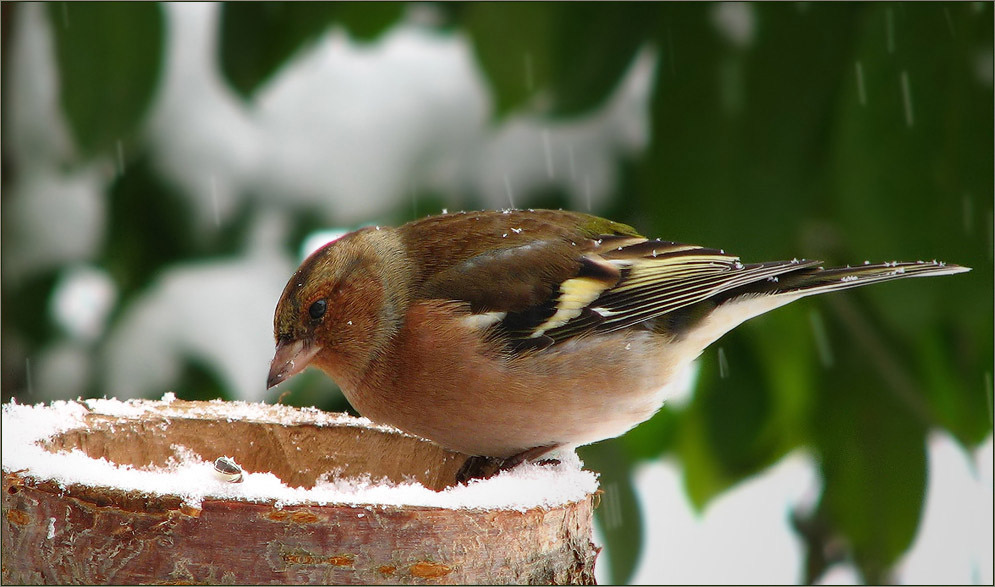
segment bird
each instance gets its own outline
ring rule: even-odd
[[[628,225],[577,211],[512,209],[445,213],[415,220],[397,227],[367,226],[329,242],[307,257],[288,281],[277,304],[274,319],[275,352],[266,384],[269,389],[313,365],[335,381],[358,414],[480,460],[459,473],[462,480],[487,475],[561,451],[622,435],[657,412],[673,391],[680,373],[712,343],[744,321],[806,296],[903,278],[961,273],[971,268],[939,262],[893,262],[824,268],[820,261],[800,259],[747,264],[725,250],[644,237]]]

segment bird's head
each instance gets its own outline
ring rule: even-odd
[[[400,326],[407,303],[410,270],[399,237],[391,228],[369,227],[348,234],[323,246],[307,258],[289,280],[278,303],[274,318],[276,349],[267,380],[268,389],[293,376],[312,364],[320,368],[337,381],[360,375],[372,359],[383,348]]]

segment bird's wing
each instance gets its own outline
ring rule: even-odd
[[[644,238],[632,228],[586,215],[559,211],[471,212],[430,218],[404,227],[408,247],[424,271],[417,297],[465,303],[470,309],[469,323],[505,340],[510,348],[520,350],[541,348],[596,330],[618,330],[697,303],[728,290],[816,263],[799,261],[743,266],[736,257],[717,249]]]
[[[615,285],[604,289],[581,309],[557,322],[552,319],[519,336],[528,337],[542,336],[556,342],[593,330],[608,332],[646,323],[657,329],[664,325],[673,334],[677,334],[720,305],[742,301],[740,321],[798,298],[903,278],[960,273],[970,268],[933,261],[870,263],[853,267],[823,268],[818,260],[793,260],[744,264],[736,257],[719,250],[678,243],[649,240],[607,250],[603,247],[594,254],[621,270],[621,277]],[[663,316],[669,319],[659,325],[652,321]]]
[[[597,248],[584,257],[591,263],[605,264],[619,271],[619,279],[613,284],[590,281],[577,277],[565,281],[550,302],[555,310],[541,322],[516,320],[517,316],[509,315],[501,324],[519,347],[528,348],[532,339],[539,339],[551,344],[593,331],[610,332],[653,320],[716,298],[724,293],[758,283],[774,283],[780,275],[817,265],[818,261],[795,260],[745,265],[738,258],[723,251],[694,245],[658,240],[619,243],[615,237],[602,238]]]
[[[452,300],[468,303],[473,314],[493,316],[504,313],[533,314],[558,295],[560,286],[571,279],[581,278],[597,281],[604,289],[617,283],[621,275],[620,268],[586,255],[596,249],[601,235],[627,242],[639,242],[646,240],[628,226],[584,214],[562,211],[543,210],[527,211],[470,212],[431,217],[404,225],[399,229],[409,254],[420,271],[415,298]]]
[[[722,250],[660,240],[647,240],[629,227],[585,215],[555,211],[503,213],[493,212],[434,221],[433,231],[445,233],[446,224],[452,224],[454,234],[473,234],[472,241],[460,240],[424,245],[432,240],[419,237],[421,265],[430,267],[418,296],[466,303],[470,310],[469,323],[503,340],[512,351],[536,350],[591,332],[611,332],[643,323],[659,327],[654,321],[665,316],[668,323],[689,325],[716,306],[734,299],[783,294],[798,297],[903,277],[957,272],[965,269],[939,264],[907,263],[868,265],[853,268],[823,269],[818,260],[794,260],[747,264]],[[474,231],[460,230],[456,223],[474,223]]]

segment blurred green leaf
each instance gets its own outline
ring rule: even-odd
[[[600,485],[603,492],[600,507],[595,510],[595,517],[606,543],[605,553],[609,559],[612,583],[622,585],[629,581],[639,560],[643,542],[643,521],[640,506],[632,481],[633,463],[618,441],[614,439],[579,448],[578,452],[586,467],[600,474]]]
[[[661,55],[653,104],[653,141],[641,164],[639,187],[633,194],[629,204],[658,222],[654,233],[667,238],[725,248],[749,261],[797,256],[797,218],[825,214],[828,193],[822,181],[840,79],[851,72],[852,64],[842,47],[852,39],[852,13],[860,8],[849,4],[817,4],[803,10],[794,5],[745,4],[756,24],[755,42],[741,46],[725,42],[714,26],[716,4],[665,3],[655,41]]]
[[[827,516],[846,538],[866,581],[870,583],[889,583],[888,569],[910,545],[918,525],[924,496],[926,477],[925,428],[888,387],[888,382],[865,371],[856,363],[867,359],[854,354],[845,354],[841,369],[847,372],[861,372],[821,396],[813,423],[817,451],[821,458],[825,484],[822,499]]]
[[[756,353],[758,364],[763,373],[763,384],[769,389],[771,408],[760,438],[772,447],[772,453],[779,457],[799,446],[810,442],[807,425],[819,390],[819,383],[834,367],[837,342],[829,335],[819,300],[810,299],[793,303],[751,320],[739,327]]]
[[[638,49],[649,40],[649,34],[656,28],[661,5],[653,2],[616,3],[598,2],[581,2],[565,7],[556,22],[559,26],[554,31],[552,86],[553,113],[559,116],[573,116],[586,113],[603,104],[627,71]]]
[[[222,5],[220,46],[221,68],[223,75],[242,96],[248,97],[266,81],[297,52],[309,43],[313,42],[334,23],[340,23],[357,39],[368,41],[376,38],[400,18],[404,4],[392,2],[227,2]]]
[[[229,401],[236,399],[231,393],[223,378],[218,372],[215,366],[202,357],[189,355],[184,357],[183,370],[173,390],[177,398],[190,401],[208,401],[218,399]],[[158,392],[154,392],[152,399],[157,399]]]
[[[637,428],[624,445],[641,458],[665,448],[645,445],[667,437],[654,427],[673,419],[677,438],[665,441],[681,457],[688,494],[697,507],[800,444],[824,448],[834,456],[827,461],[827,532],[851,540],[867,577],[881,577],[908,543],[920,515],[924,428],[942,425],[970,444],[991,433],[991,389],[983,380],[992,370],[992,292],[991,236],[992,86],[979,69],[991,55],[991,6],[926,4],[749,4],[744,12],[756,25],[751,41],[730,43],[716,27],[717,4],[662,5],[655,45],[660,52],[653,110],[653,144],[636,169],[638,186],[618,205],[623,217],[655,236],[727,248],[747,261],[803,256],[840,264],[899,258],[939,258],[976,267],[974,273],[925,281],[898,283],[801,302],[754,320],[723,338],[703,355],[698,389],[690,405]],[[870,399],[870,409],[888,422],[872,435],[867,424],[842,445],[844,433],[812,439],[812,422],[823,423],[824,405],[855,381],[873,381],[881,386],[912,382],[900,403],[896,397]],[[864,476],[872,477],[878,488],[861,497],[853,495]],[[718,378],[718,346],[729,364],[729,379]],[[890,528],[874,530],[858,521],[865,514]],[[874,519],[869,502],[891,501]],[[907,120],[903,82],[909,89],[912,123]],[[905,468],[883,466],[887,458]]]
[[[603,103],[626,72],[638,49],[649,40],[649,34],[656,25],[660,7],[655,3],[474,3],[460,13],[461,23],[470,34],[479,64],[490,83],[497,116],[528,106],[566,117],[587,113]]]
[[[339,10],[336,16],[336,21],[344,25],[352,37],[364,41],[371,41],[377,38],[403,16],[404,4],[400,2],[339,2],[335,3]]]
[[[919,337],[916,350],[917,364],[916,379],[923,381],[923,389],[935,420],[967,446],[980,444],[991,433],[992,417],[992,406],[991,389],[986,389],[985,377],[978,377],[973,380],[963,375],[972,371],[967,363],[973,354],[971,342],[963,338],[963,331],[948,326],[933,334]]]
[[[111,186],[108,201],[108,231],[101,256],[103,264],[121,290],[121,299],[125,300],[149,282],[163,267],[181,260],[193,258],[197,252],[192,210],[187,200],[162,182],[151,168],[151,162],[144,156],[139,156]]]
[[[715,455],[706,440],[709,433],[700,409],[688,409],[683,414],[680,423],[680,435],[677,446],[677,451],[683,470],[683,478],[684,488],[691,503],[699,512],[703,510],[708,501],[733,485],[735,481],[725,475]]]
[[[61,101],[77,145],[86,156],[102,152],[111,152],[119,141],[125,141],[132,135],[147,109],[158,81],[163,59],[163,18],[161,6],[155,3],[89,2],[59,2],[46,5],[54,34],[59,72]]]
[[[929,259],[970,252],[963,213],[964,196],[982,193],[991,195],[993,182],[991,173],[993,128],[976,122],[991,115],[992,90],[978,79],[977,47],[991,39],[990,18],[983,21],[987,30],[958,19],[959,34],[949,32],[944,14],[967,15],[968,5],[922,4],[868,4],[859,25],[867,31],[855,48],[854,60],[840,104],[834,163],[843,237],[852,248],[873,256],[904,254]],[[885,33],[890,22],[894,31],[891,42]],[[912,42],[925,36],[932,38],[930,43]],[[902,314],[908,306],[901,305],[892,311]],[[902,251],[895,251],[895,243],[903,243]]]
[[[17,280],[15,288],[10,286],[14,280],[6,280],[3,298],[4,326],[10,325],[11,330],[18,331],[22,338],[22,342],[31,347],[41,347],[46,339],[58,332],[58,327],[54,322],[54,318],[48,310],[52,294],[60,276],[52,270],[25,279]]]
[[[682,415],[677,449],[684,467],[685,488],[692,503],[701,510],[711,499],[738,482],[768,466],[780,455],[774,435],[767,433],[774,407],[769,387],[765,381],[752,347],[746,343],[742,331],[732,331],[704,352],[702,357],[698,381],[693,399]]]
[[[469,33],[479,65],[490,83],[491,94],[495,102],[496,115],[501,116],[523,106],[550,83],[552,62],[550,43],[551,33],[563,11],[562,6],[552,3],[502,3],[478,2],[466,5],[459,15],[462,27]]]
[[[716,369],[704,370],[691,408],[700,410],[705,432],[704,440],[715,457],[724,477],[738,480],[753,473],[764,465],[771,447],[763,441],[762,432],[772,410],[772,401],[769,387],[764,380],[753,347],[741,343],[739,333],[717,342],[709,352],[715,352],[718,364]]]
[[[840,218],[838,226],[849,248],[876,259],[888,259],[902,255],[925,259],[936,258],[973,266],[986,274],[965,276],[933,284],[915,296],[896,296],[893,289],[879,288],[868,291],[890,323],[910,335],[921,328],[920,312],[924,302],[955,314],[971,314],[982,308],[975,306],[946,307],[938,302],[963,288],[991,287],[991,265],[980,220],[986,211],[977,194],[992,194],[993,129],[976,121],[991,117],[992,88],[979,80],[977,47],[991,39],[990,21],[981,29],[963,17],[971,14],[966,5],[910,4],[897,11],[886,5],[869,5],[861,24],[870,31],[884,30],[887,22],[894,22],[893,51],[882,34],[867,34],[856,49],[854,68],[860,68],[865,103],[858,99],[858,76],[848,83],[853,97],[841,102],[834,161]],[[944,11],[956,22],[957,35],[948,31]],[[928,44],[909,41],[927,34],[936,39]]]
[[[316,369],[308,369],[288,381],[269,391],[267,402],[275,404],[280,404],[301,407],[315,407],[322,410],[332,412],[346,412],[358,416],[358,412],[350,405],[336,384],[322,372]]]
[[[703,353],[694,397],[689,405],[676,416],[677,441],[676,448],[684,468],[685,487],[692,502],[698,508],[704,508],[708,501],[730,487],[770,466],[785,454],[807,440],[802,422],[807,419],[818,385],[813,365],[814,357],[812,334],[804,318],[805,306],[783,308],[757,318],[727,334]]]
[[[980,373],[991,372],[993,330],[991,316],[993,281],[989,236],[981,217],[991,215],[993,126],[977,122],[991,119],[992,86],[982,78],[979,47],[991,44],[991,5],[902,4],[894,5],[868,5],[860,24],[867,31],[856,48],[855,74],[848,84],[849,100],[842,100],[835,161],[840,217],[837,225],[848,248],[878,260],[900,257],[945,260],[975,267],[973,273],[924,283],[891,285],[869,289],[864,294],[889,330],[916,344],[902,363],[916,381],[922,381],[933,424],[942,424],[964,442],[977,443],[991,432],[990,403]],[[925,35],[935,39],[927,44],[912,41]]]
[[[681,421],[681,415],[680,411],[665,403],[658,413],[649,420],[639,425],[621,437],[620,440],[629,456],[635,460],[646,460],[660,457],[674,450],[675,441],[679,436],[679,428]]]

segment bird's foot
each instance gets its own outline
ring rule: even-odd
[[[467,459],[456,475],[456,482],[464,485],[474,479],[488,479],[503,471],[511,469],[524,461],[534,459],[555,449],[558,445],[551,445],[532,448],[508,458],[502,458],[479,456],[472,456]],[[544,459],[536,462],[541,465],[556,465],[561,462],[557,459]]]
[[[456,483],[464,485],[474,479],[487,479],[494,476],[504,469],[503,464],[506,459],[480,456],[470,456],[464,463],[456,475]]]

